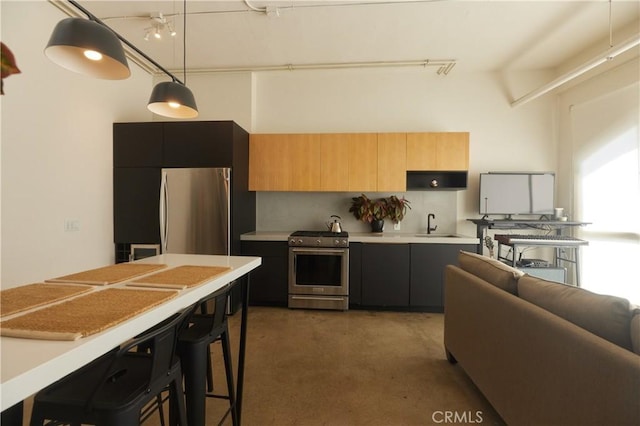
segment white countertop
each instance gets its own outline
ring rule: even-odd
[[[261,258],[245,256],[225,256],[166,254],[143,259],[142,263],[152,263],[167,264],[169,268],[183,265],[230,266],[231,270],[217,276],[204,284],[180,291],[179,295],[133,318],[99,333],[73,341],[57,341],[4,337],[0,337],[0,346],[1,362],[0,375],[1,409],[4,410],[23,400],[49,384],[54,382],[138,334],[239,278],[261,265]],[[111,288],[125,286],[127,281],[109,286]],[[94,290],[100,291],[101,287]]]
[[[441,234],[435,233],[428,236],[420,233],[398,232],[369,233],[365,232],[349,232],[349,242],[378,243],[395,244],[417,243],[438,244],[479,244],[478,238],[454,234]],[[294,231],[255,231],[241,235],[241,240],[248,241],[287,241],[289,235]]]

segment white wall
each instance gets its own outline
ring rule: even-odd
[[[130,62],[133,76],[123,81],[99,80],[72,73],[54,64],[45,57],[43,50],[56,23],[67,16],[46,1],[1,1],[2,41],[12,49],[22,73],[5,79],[5,95],[0,98],[2,106],[1,129],[1,284],[3,288],[39,281],[84,269],[101,266],[114,262],[112,203],[112,123],[116,121],[150,121],[151,115],[145,108],[151,88],[151,77]],[[79,232],[64,232],[65,219],[79,220]]]

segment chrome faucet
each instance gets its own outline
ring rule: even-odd
[[[431,227],[431,220],[432,218],[435,219],[435,215],[431,213],[430,212],[427,216],[427,234],[431,234],[431,232],[436,230],[437,229],[437,225],[433,227]]]

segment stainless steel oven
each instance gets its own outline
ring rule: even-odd
[[[349,261],[348,234],[344,232],[336,233],[320,231],[298,231],[291,234],[289,240],[289,286],[288,307],[295,308],[328,309],[347,310],[349,302]]]

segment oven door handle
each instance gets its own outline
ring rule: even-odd
[[[326,254],[343,254],[349,249],[340,249],[320,248],[291,248],[292,252],[295,253],[303,253]]]

